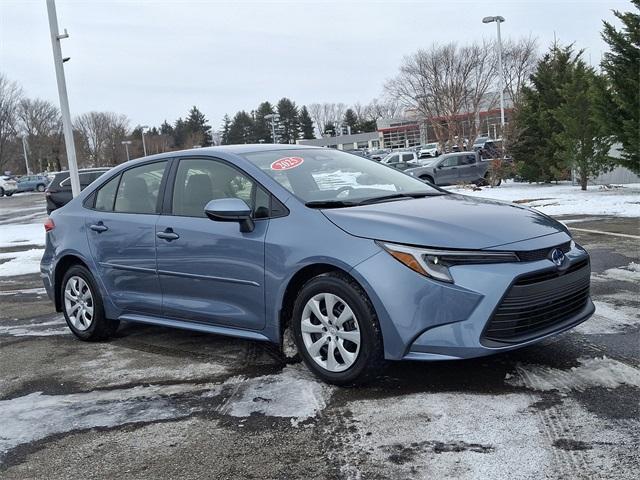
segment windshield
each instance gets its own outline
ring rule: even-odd
[[[427,149],[434,149],[438,146],[437,145],[436,143],[431,143],[426,145],[422,148]]]
[[[418,180],[375,161],[329,149],[297,149],[299,150],[265,151],[242,154],[247,159],[255,164],[293,194],[305,202],[331,202],[349,204],[357,203],[366,200],[403,193],[415,195],[426,195],[441,194],[442,192]]]

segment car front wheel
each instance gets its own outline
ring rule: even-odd
[[[40,192],[44,192],[45,190],[45,186],[41,184],[37,186],[37,191]]]
[[[308,368],[326,382],[343,386],[359,384],[370,380],[379,374],[383,363],[383,348],[379,324],[375,311],[365,292],[353,279],[342,273],[333,272],[313,278],[303,286],[294,305],[293,314],[293,332],[298,351]]]
[[[0,188],[0,197],[3,197],[5,193],[4,189],[1,186]]]
[[[66,322],[74,335],[84,341],[94,341],[105,340],[115,333],[120,322],[107,319],[105,315],[102,298],[91,273],[85,267],[77,265],[71,267],[64,276],[61,291],[61,302]]]

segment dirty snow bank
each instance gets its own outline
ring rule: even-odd
[[[508,375],[505,379],[506,383],[539,391],[545,391],[558,390],[564,392],[572,390],[582,391],[591,387],[603,387],[612,389],[622,385],[640,387],[640,370],[624,363],[606,357],[596,358],[579,359],[580,366],[564,370],[538,365],[529,365],[519,364],[516,368],[516,375]]]
[[[640,282],[640,264],[632,262],[625,267],[618,267],[605,270],[602,274],[593,274],[592,277],[596,280],[614,280],[632,282]]]
[[[636,308],[625,306],[619,306],[603,301],[593,301],[596,307],[596,311],[592,318],[577,326],[574,331],[585,334],[612,334],[624,332],[627,328],[640,325],[640,314]]]
[[[29,249],[31,250],[4,253],[0,253],[0,277],[5,277],[31,274],[40,272],[40,262],[44,253],[44,249]]]
[[[446,188],[454,193],[497,200],[516,202],[526,206],[532,207],[548,215],[607,215],[625,217],[640,217],[640,184],[632,184],[610,189],[605,189],[600,186],[589,186],[587,191],[581,191],[580,186],[574,186],[567,182],[561,182],[557,184],[533,184],[517,183],[510,180],[504,182],[501,186],[494,188],[484,187],[480,190],[474,191],[467,187],[455,186]]]
[[[45,245],[45,230],[42,223],[33,223],[31,224],[10,224],[0,226],[0,248],[14,247],[24,245]]]

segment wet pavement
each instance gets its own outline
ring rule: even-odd
[[[74,339],[44,293],[38,274],[0,277],[0,475],[3,479],[46,478],[209,478],[304,479],[531,478],[638,478],[640,436],[640,258],[639,219],[577,216],[563,218],[592,256],[592,294],[598,314],[574,330],[519,351],[475,360],[441,363],[391,362],[374,384],[346,390],[319,383],[299,364],[286,364],[275,346],[225,337],[124,323],[112,341],[89,344]],[[0,199],[0,243],[4,225],[36,223],[44,218],[42,196],[33,194]],[[21,244],[0,249],[0,254],[43,247]],[[628,236],[607,235],[586,230],[609,232]]]

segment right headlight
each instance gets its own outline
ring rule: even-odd
[[[446,282],[453,283],[453,279],[448,268],[455,265],[501,263],[518,262],[519,260],[515,252],[471,251],[423,248],[378,241],[377,244],[397,260],[416,272],[427,277]]]

